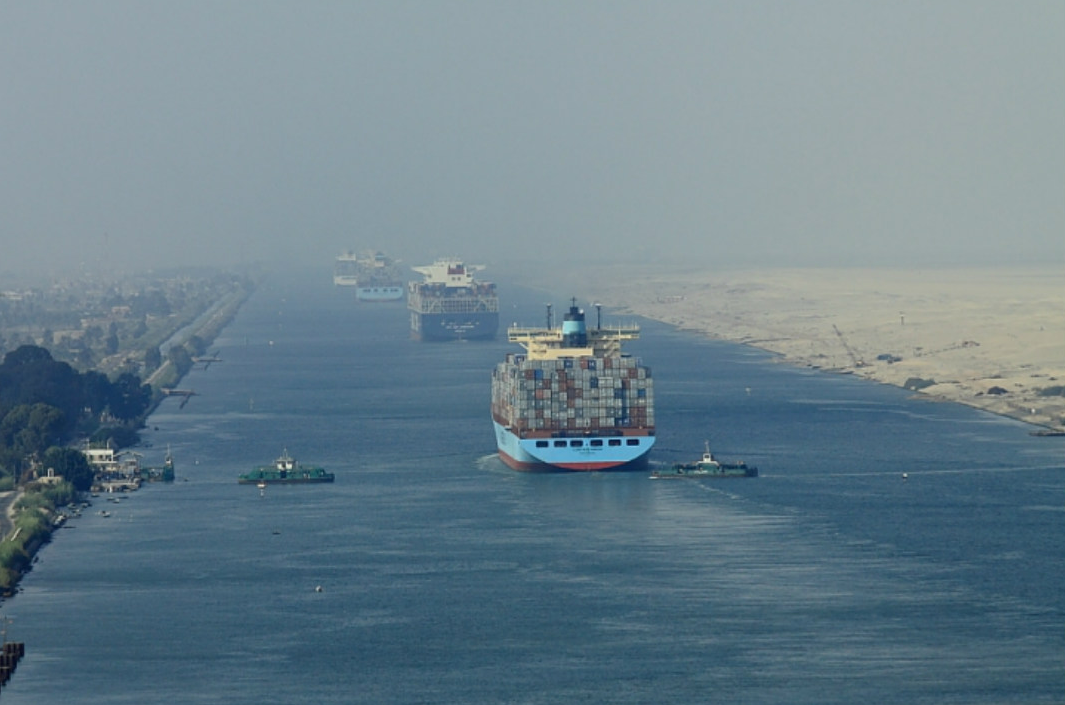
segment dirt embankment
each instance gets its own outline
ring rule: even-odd
[[[628,267],[582,272],[581,280],[560,281],[555,285],[611,307],[700,332],[714,338],[752,345],[780,354],[786,362],[854,374],[944,400],[966,404],[1053,430],[1065,430],[1065,397],[1059,393],[1065,382],[1065,277],[1059,267],[927,270],[853,269],[684,272]]]

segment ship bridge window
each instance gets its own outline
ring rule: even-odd
[[[550,445],[547,441],[539,440],[541,441],[536,441],[536,447],[539,448],[546,448]]]
[[[639,439],[634,438],[630,438],[626,440],[626,444],[629,446],[635,446],[639,445]]]
[[[608,441],[608,445],[612,447],[621,446],[621,440],[619,439],[609,439]]]
[[[569,444],[570,444],[570,447],[582,447],[583,445],[583,440],[571,440]]]
[[[595,439],[590,441],[590,445],[594,447],[602,447],[603,445],[603,440],[601,439]]]
[[[554,447],[566,447],[567,444],[565,440],[557,440],[553,442]]]

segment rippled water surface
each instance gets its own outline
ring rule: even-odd
[[[718,455],[759,465],[760,478],[738,480],[650,481],[645,474],[529,475],[510,472],[495,458],[488,406],[490,369],[509,349],[508,343],[426,345],[409,341],[403,305],[358,306],[323,275],[263,286],[215,344],[225,361],[191,373],[182,384],[200,392],[182,409],[169,399],[151,419],[144,461],[158,464],[169,444],[177,458],[179,482],[147,487],[113,504],[101,499],[42,551],[20,594],[3,604],[11,638],[27,643],[27,655],[2,693],[3,703],[557,703],[561,702],[928,703],[1048,703],[1065,701],[1065,472],[1061,439],[1031,438],[1023,425],[961,407],[911,399],[905,392],[845,377],[788,368],[759,351],[706,341],[649,321],[630,351],[643,357],[656,378],[659,464],[696,457],[709,437]],[[235,484],[237,474],[277,456],[284,446],[297,458],[335,471],[334,486],[257,488]],[[538,325],[542,295],[504,289],[504,321]]]

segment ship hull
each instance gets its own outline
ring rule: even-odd
[[[313,470],[305,471],[301,470],[282,472],[269,469],[265,470],[258,470],[238,477],[238,484],[299,484],[330,483],[334,481],[334,474],[325,472],[321,470]]]
[[[487,340],[495,338],[498,330],[498,312],[447,313],[435,314],[420,313],[416,311],[411,311],[411,336],[418,340],[428,341],[475,340]]]
[[[238,478],[238,484],[305,484],[328,483],[334,482],[334,477],[330,475],[325,477],[318,477],[306,478],[302,477],[288,478],[267,477],[263,478],[247,478],[243,477]]]
[[[391,286],[361,286],[356,288],[356,298],[358,301],[371,303],[380,302],[388,302],[399,301],[403,299],[405,292],[404,287],[400,285],[393,285]]]
[[[499,457],[507,465],[515,470],[529,472],[581,472],[638,470],[646,468],[649,455],[656,438],[651,435],[608,436],[590,435],[577,438],[521,438],[497,421],[493,420]]]
[[[712,469],[697,468],[693,469],[683,466],[675,466],[671,469],[654,471],[651,476],[652,479],[686,479],[709,478],[746,478],[759,476],[757,468],[747,466],[743,464],[730,465],[724,464]]]

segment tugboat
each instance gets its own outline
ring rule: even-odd
[[[758,471],[756,467],[750,466],[743,462],[735,463],[723,463],[714,458],[711,452],[707,440],[704,452],[700,460],[692,463],[676,463],[668,470],[656,470],[652,472],[651,479],[697,478],[704,477],[757,477]]]
[[[301,465],[287,453],[287,449],[284,449],[282,455],[274,461],[273,466],[260,466],[251,472],[238,476],[238,484],[254,484],[261,487],[266,484],[292,484],[334,482],[334,474],[327,471],[320,467]]]

